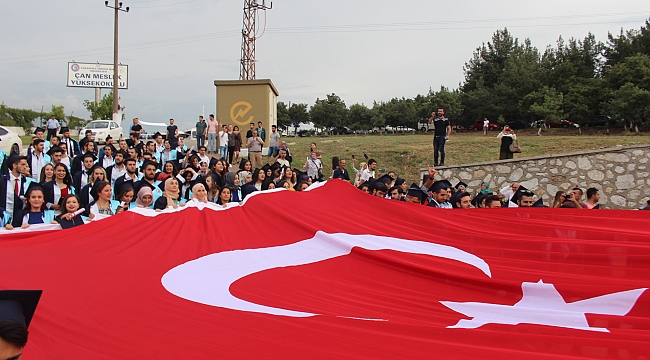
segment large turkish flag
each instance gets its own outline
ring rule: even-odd
[[[227,359],[239,358],[408,359],[458,358],[471,359],[566,359],[571,358],[650,359],[650,274],[650,213],[641,211],[591,211],[567,209],[489,209],[445,210],[371,197],[336,179],[306,192],[275,191],[251,196],[244,205],[225,208],[192,206],[171,213],[129,212],[69,230],[11,233],[0,237],[0,289],[43,289],[43,294],[30,327],[30,338],[23,357],[27,359]]]

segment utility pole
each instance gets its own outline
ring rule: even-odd
[[[258,9],[264,11],[268,9],[272,9],[272,1],[268,7],[267,7],[264,0],[259,3],[258,0],[244,0],[244,12],[242,34],[241,65],[240,68],[240,80],[253,80],[256,78],[255,69],[255,41],[258,37],[256,23],[257,13]]]
[[[118,17],[119,11],[129,12],[129,8],[128,6],[124,9],[122,9],[123,3],[115,0],[115,6],[109,6],[109,1],[105,0],[105,5],[106,7],[114,9],[115,12],[114,17],[114,59],[113,64],[114,68],[113,75],[113,104],[112,108],[113,116],[113,121],[117,121],[119,124],[118,115],[118,103],[119,73],[118,69],[119,65],[118,60]]]

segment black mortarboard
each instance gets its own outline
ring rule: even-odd
[[[479,208],[484,197],[488,196],[492,194],[478,194],[478,195],[474,197],[471,201],[471,203],[475,208]]]
[[[95,155],[91,152],[87,152],[83,155],[82,155],[81,159],[82,163],[84,159],[89,157],[93,159],[93,161],[96,161],[97,159]]]
[[[396,186],[401,186],[405,181],[405,179],[398,177],[397,177],[394,184]]]
[[[387,174],[384,175],[376,179],[375,182],[380,182],[385,184],[389,184],[394,180]]]
[[[457,191],[450,197],[450,201],[449,201],[452,205],[453,208],[457,208],[456,203],[460,201],[461,197],[465,192],[461,191]]]
[[[173,179],[173,177],[169,177],[164,180],[163,180],[158,184],[158,188],[164,192],[165,190],[165,184],[168,180]]]
[[[63,135],[65,133],[70,131],[71,130],[67,127],[61,127],[60,131],[59,132],[60,135]]]
[[[537,200],[532,206],[533,207],[545,207],[545,206],[542,199],[541,198]]]
[[[58,152],[63,152],[63,149],[58,146],[54,145],[56,146],[52,146],[47,152],[47,154],[51,156],[55,151]]]
[[[99,168],[103,169],[103,168],[99,163],[95,163],[87,172],[88,175],[91,175],[95,170]]]
[[[44,129],[40,127],[36,127],[33,133],[33,134],[37,134],[39,132],[45,132],[45,130]]]
[[[419,198],[421,203],[427,196],[427,195],[417,184],[413,183],[412,184],[408,190],[407,188],[406,195],[415,197]]]
[[[151,190],[155,190],[155,187],[144,179],[138,181],[133,184],[134,191],[136,196],[143,187],[146,186],[150,188]]]
[[[210,169],[214,167],[219,160],[219,159],[213,157],[212,159],[211,157],[208,168]]]
[[[42,290],[0,290],[0,321],[6,321],[19,323],[27,329],[32,319],[39,301],[42,294]]]
[[[156,132],[153,136],[154,139],[160,136],[161,136],[163,135],[158,132]]]
[[[32,181],[28,186],[25,192],[25,198],[28,198],[29,193],[34,190],[40,190],[42,191],[44,195],[44,199],[50,198],[49,197],[49,191],[43,186],[39,183],[35,181]]]
[[[516,204],[518,200],[520,200],[521,197],[523,193],[529,193],[529,195],[532,194],[529,190],[522,186],[520,186],[516,192],[515,192],[510,200],[511,201]]]
[[[98,181],[95,181],[92,186],[91,189],[90,193],[92,197],[96,200],[98,199],[98,195],[97,193],[99,190],[99,186],[103,184],[107,184],[107,182],[105,181],[100,181],[102,180]],[[125,185],[127,183],[125,183],[121,185],[120,188],[121,190]]]
[[[271,169],[271,167],[268,163],[266,164],[263,166],[262,165],[262,170],[266,172]]]
[[[435,181],[429,189],[431,191],[438,191],[442,189],[448,188],[452,188],[452,184],[447,180],[438,180],[440,181]]]
[[[115,194],[118,199],[126,190],[131,189],[135,190],[135,188],[134,183],[130,181],[127,181],[121,184],[119,191],[121,192],[119,194]]]
[[[277,161],[275,164],[274,162],[274,164],[270,166],[270,169],[274,172],[282,167],[281,166]]]
[[[107,139],[112,139],[112,136],[109,134],[108,134],[105,139],[107,141],[109,140]]]
[[[459,189],[460,186],[462,186],[466,189],[468,186],[467,184],[461,181],[459,181],[455,186],[456,189]]]

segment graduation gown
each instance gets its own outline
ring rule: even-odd
[[[7,223],[11,222],[14,227],[22,225],[22,211],[23,203],[19,196],[24,196],[26,190],[33,179],[20,175],[20,180],[21,186],[17,197],[15,193],[7,194],[8,187],[7,186],[7,182],[10,177],[7,175],[2,175],[0,178],[0,206],[3,210],[4,214],[8,215],[10,218],[6,220],[3,219],[3,222]],[[10,213],[4,211],[7,207],[7,196],[13,196],[14,210]]]
[[[88,184],[88,178],[93,175],[87,173],[87,171],[83,170],[85,171],[79,172],[73,176],[73,187],[76,189],[82,189],[85,185],[82,186],[82,177],[86,177],[86,184]]]
[[[54,204],[58,204],[62,198],[61,194],[61,190],[59,186],[54,179],[53,181],[46,182],[43,186],[46,190],[46,203],[48,208]],[[68,194],[75,194],[75,190],[73,186],[68,186]]]

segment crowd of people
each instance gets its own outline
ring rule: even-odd
[[[434,180],[436,173],[435,166],[429,168],[429,172],[420,185],[407,183],[392,171],[377,175],[377,161],[364,154],[364,161],[356,168],[354,155],[349,161],[355,175],[349,176],[347,159],[332,158],[332,174],[323,174],[322,155],[313,142],[302,167],[292,166],[293,158],[290,150],[274,126],[268,136],[260,121],[257,127],[252,122],[243,142],[236,126],[224,125],[211,115],[210,122],[217,122],[220,149],[199,140],[197,150],[185,144],[182,134],[164,139],[157,132],[152,140],[144,142],[139,137],[139,126],[128,137],[115,142],[109,136],[101,147],[97,146],[90,131],[78,142],[70,137],[70,130],[63,126],[57,135],[50,134],[50,140],[43,139],[45,130],[37,127],[26,156],[1,154],[0,205],[3,226],[8,229],[46,223],[59,223],[63,227],[77,226],[97,216],[110,216],[136,207],[160,210],[182,206],[191,201],[215,203],[224,206],[233,202],[242,202],[250,193],[283,187],[291,191],[303,191],[314,182],[335,179],[351,182],[363,192],[379,197],[443,208],[483,208],[544,206],[542,199],[535,199],[535,194],[516,182],[494,193],[486,182],[475,194],[468,193],[466,184],[460,182],[454,186],[447,180]],[[558,191],[550,207],[597,209],[600,195],[597,188],[582,189],[576,188],[569,192]],[[239,159],[240,146],[245,143],[248,148],[248,158]],[[261,152],[266,143],[268,149],[265,164]],[[210,135],[208,124],[201,135]]]

